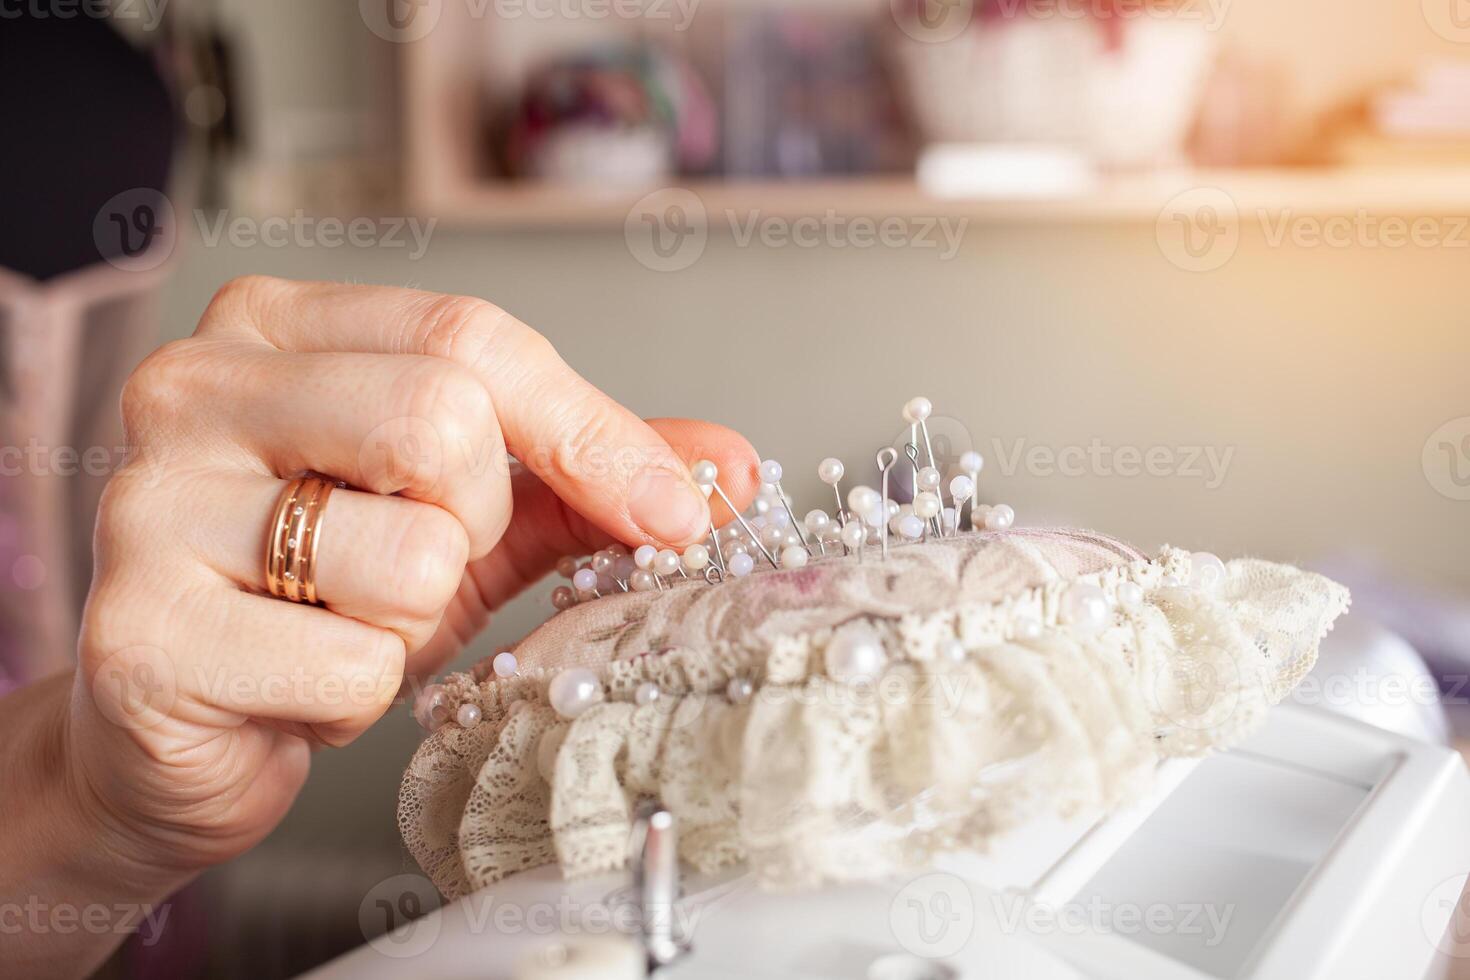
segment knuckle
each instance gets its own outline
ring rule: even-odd
[[[588,406],[572,410],[563,430],[566,434],[551,453],[551,462],[555,472],[567,480],[579,482],[600,479],[608,474],[620,454],[617,440],[618,426],[604,414],[593,411]]]
[[[126,432],[130,437],[151,427],[164,418],[184,411],[197,387],[202,353],[197,343],[191,340],[177,340],[163,345],[145,358],[127,379],[122,390],[120,408]]]
[[[546,339],[497,306],[481,298],[459,295],[445,295],[432,298],[423,314],[418,348],[432,355],[446,358],[470,367],[487,367],[497,361],[519,362],[535,356],[555,356],[555,351]]]
[[[288,281],[264,275],[251,274],[233,278],[224,283],[215,293],[207,307],[196,333],[206,333],[216,323],[255,322],[259,311],[282,294],[291,285]]]
[[[157,509],[152,495],[141,481],[127,478],[127,473],[123,470],[106,484],[99,502],[96,522],[94,546],[99,563],[118,550],[126,550],[131,541],[148,533],[147,528],[155,518]]]

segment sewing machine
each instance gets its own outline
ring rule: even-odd
[[[667,980],[775,977],[809,980],[946,980],[950,978],[1185,980],[1285,980],[1422,978],[1438,957],[1470,956],[1458,903],[1470,864],[1470,776],[1456,753],[1317,709],[1283,704],[1258,734],[1229,754],[1161,764],[1153,797],[1124,812],[1027,828],[989,856],[960,856],[907,880],[786,895],[762,892],[741,873],[681,878],[669,858],[676,829],[644,819],[633,873],[567,883],[555,868],[540,868],[439,909],[314,972],[316,978],[470,977],[541,980],[641,978],[651,962]],[[683,898],[665,901],[677,886]]]

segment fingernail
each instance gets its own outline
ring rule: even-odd
[[[682,544],[696,540],[706,531],[709,520],[708,508],[703,496],[689,479],[665,469],[648,469],[635,474],[630,486],[629,516],[651,537],[668,544]]]

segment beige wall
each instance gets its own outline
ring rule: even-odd
[[[971,226],[956,258],[942,263],[933,252],[738,248],[728,235],[715,235],[701,260],[683,273],[654,274],[633,261],[619,232],[508,234],[438,233],[422,261],[409,262],[401,251],[191,248],[169,292],[167,333],[185,335],[217,284],[244,272],[403,284],[488,296],[547,333],[580,371],[642,414],[704,416],[735,425],[797,475],[787,483],[802,502],[820,502],[812,468],[824,454],[841,455],[855,471],[896,431],[901,402],[919,392],[965,426],[991,461],[982,493],[1014,504],[1023,523],[1054,521],[1095,526],[1150,547],[1163,542],[1307,562],[1357,552],[1381,561],[1398,575],[1470,596],[1470,505],[1435,493],[1420,464],[1424,441],[1443,421],[1470,415],[1470,316],[1463,302],[1468,250],[1273,249],[1257,227],[1246,229],[1236,258],[1212,274],[1187,274],[1163,260],[1150,223]],[[1256,53],[1276,51],[1305,65],[1297,90],[1302,104],[1323,105],[1368,79],[1400,71],[1438,42],[1424,29],[1416,3],[1236,0],[1226,31]],[[270,110],[372,107],[382,54],[362,42],[354,5],[255,0],[243,21],[255,43],[254,87]],[[346,847],[358,838],[393,847],[392,796],[416,735],[402,712],[350,751],[319,756],[317,776],[281,837]],[[1123,478],[1000,473],[992,439],[1053,449],[1086,445],[1095,437],[1110,447],[1197,446],[1234,454],[1218,488],[1188,476]],[[543,587],[496,619],[480,648],[516,638],[550,612]]]

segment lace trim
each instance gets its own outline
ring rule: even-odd
[[[745,861],[767,885],[790,888],[878,877],[922,864],[939,851],[984,848],[994,837],[1040,814],[1115,807],[1143,793],[1159,756],[1198,755],[1239,741],[1311,669],[1321,638],[1348,605],[1347,590],[1327,579],[1286,566],[1251,560],[1230,561],[1224,583],[1214,593],[1188,588],[1190,555],[1167,547],[1157,560],[1139,560],[1070,581],[1053,581],[1016,595],[930,614],[860,618],[880,641],[889,661],[875,680],[852,685],[827,676],[824,651],[841,627],[779,637],[761,650],[720,643],[707,650],[679,648],[604,663],[604,700],[569,722],[546,702],[552,670],[527,668],[508,680],[454,673],[442,683],[452,705],[476,703],[483,717],[472,729],[446,723],[424,741],[405,774],[400,796],[399,826],[414,857],[447,896],[459,895],[526,868],[556,861],[572,877],[623,866],[633,801],[655,794],[680,818],[680,857],[704,872]],[[1113,610],[1102,630],[1086,634],[1068,622],[1067,595],[1080,582],[1100,588]],[[754,682],[751,700],[735,704],[724,693],[735,677]],[[637,706],[634,692],[648,682],[660,688],[658,700]]]

